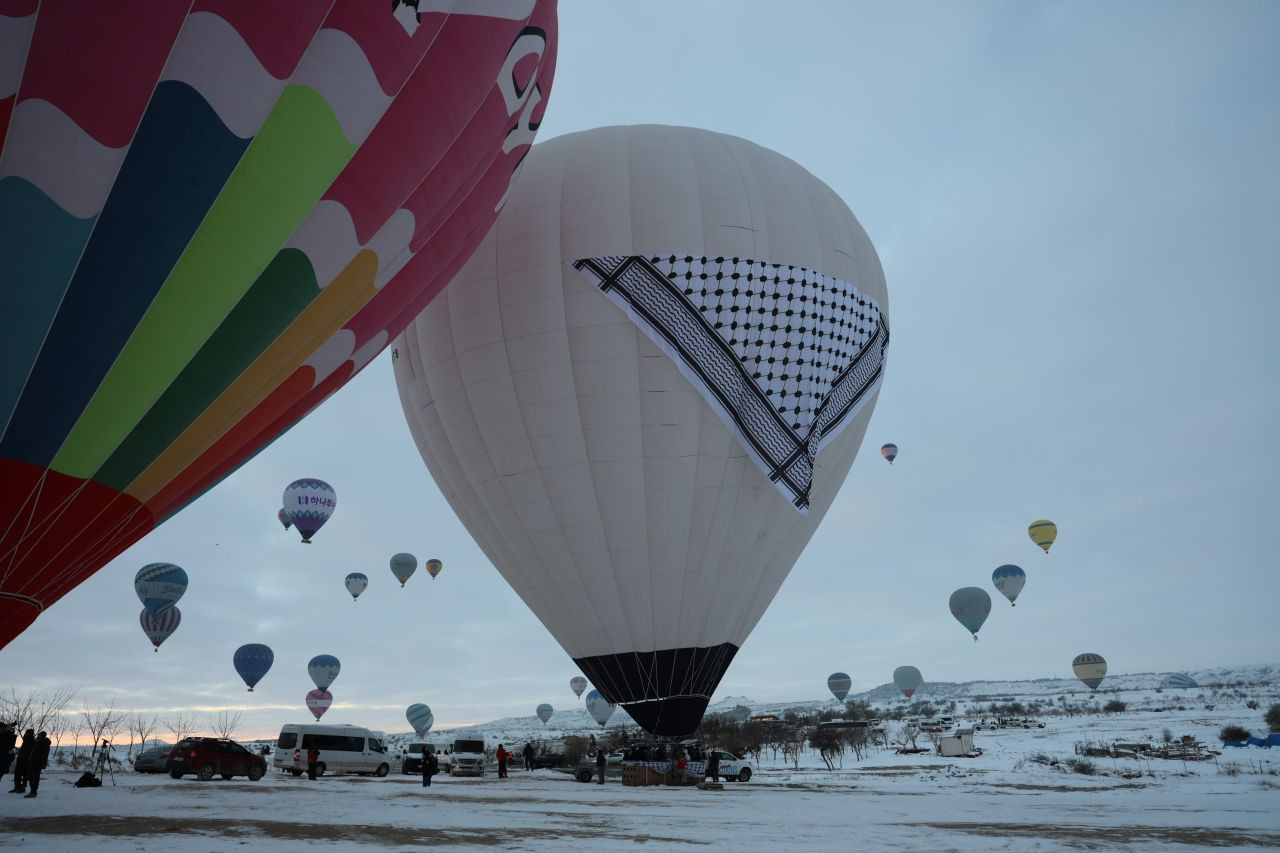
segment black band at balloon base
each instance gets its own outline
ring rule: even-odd
[[[709,647],[693,647],[576,658],[574,662],[609,702],[622,705],[640,726],[651,733],[663,736],[680,736],[690,734],[698,728],[711,696],[739,649],[731,642]]]

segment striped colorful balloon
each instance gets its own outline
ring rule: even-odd
[[[301,535],[301,543],[310,544],[311,538],[327,521],[336,509],[336,491],[327,483],[317,479],[307,478],[294,481],[284,491],[282,501],[293,524]]]
[[[306,694],[305,703],[318,722],[333,702],[333,696],[329,691],[317,688],[310,691]]]
[[[179,626],[181,622],[181,611],[174,605],[154,615],[144,608],[140,614],[139,620],[142,630],[157,652],[160,646]]]
[[[118,553],[224,478],[360,371],[454,275],[493,223],[540,123],[554,75],[557,39],[556,0],[452,0],[418,7],[375,0],[200,0],[188,3],[5,0],[0,5],[0,246],[5,287],[0,288],[0,484],[0,646]]]

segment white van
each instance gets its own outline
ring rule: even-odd
[[[383,777],[391,771],[385,733],[351,725],[288,724],[283,726],[277,741],[272,764],[278,770],[298,776],[307,771],[307,752],[313,745],[319,752],[317,774],[334,773],[350,773]]]

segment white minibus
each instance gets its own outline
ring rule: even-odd
[[[351,725],[304,724],[284,725],[277,740],[272,765],[278,770],[298,776],[308,770],[307,751],[313,746],[319,751],[317,774],[348,773],[385,777],[391,768],[387,752],[385,733]]]

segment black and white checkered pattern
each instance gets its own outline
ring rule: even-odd
[[[760,467],[802,513],[807,510],[816,453],[855,415],[881,377],[889,338],[887,323],[876,302],[848,282],[799,267],[770,264],[749,259],[684,255],[610,256],[580,259],[572,265],[632,317],[657,345],[674,358],[712,406],[733,426]]]

